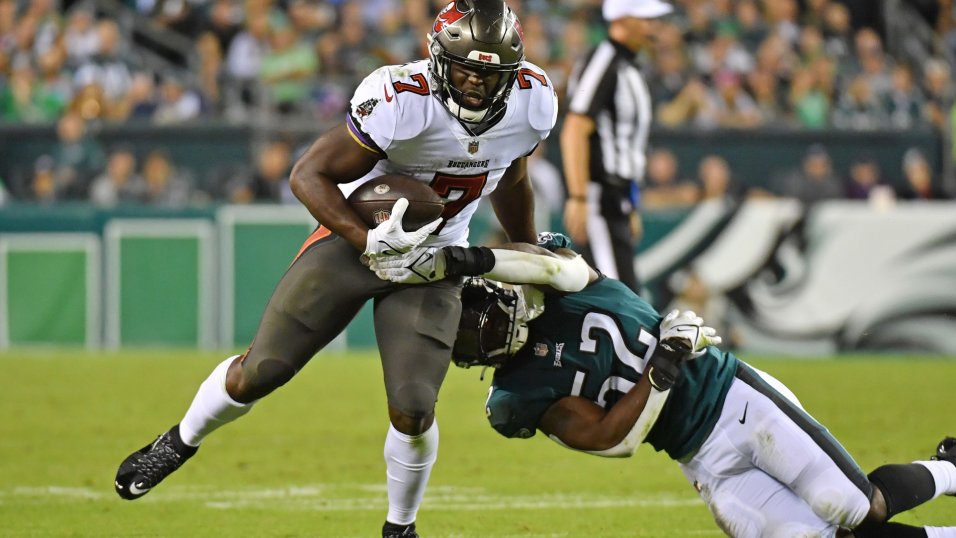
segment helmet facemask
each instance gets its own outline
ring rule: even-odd
[[[477,365],[496,368],[501,366],[524,346],[528,338],[528,324],[517,319],[518,297],[514,290],[502,288],[495,283],[481,278],[471,278],[466,281],[462,291],[462,312],[457,337],[452,354],[453,360],[457,366],[466,368]]]
[[[448,5],[438,16],[432,31],[427,37],[431,64],[430,69],[435,94],[449,112],[460,121],[477,130],[481,130],[497,121],[506,109],[506,103],[524,55],[520,25],[512,11],[500,0],[458,0]],[[490,87],[486,87],[480,103],[469,104],[465,98],[467,94],[455,85],[452,79],[454,64],[464,70],[477,73],[482,79],[497,73],[499,79]]]

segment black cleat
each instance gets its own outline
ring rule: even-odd
[[[948,461],[956,465],[956,438],[952,437],[946,437],[938,444],[935,455],[930,458],[933,460],[937,460]]]
[[[162,434],[152,443],[133,453],[124,460],[118,469],[114,484],[117,494],[124,499],[133,500],[143,496],[196,453],[199,447],[190,447],[181,441],[178,424],[168,431]]]
[[[938,444],[936,452],[930,459],[933,460],[946,461],[956,465],[956,438],[952,437],[946,437]],[[950,493],[949,496],[956,496],[956,494]]]
[[[415,522],[408,525],[397,525],[386,521],[383,526],[382,533],[383,538],[420,538],[415,528]]]

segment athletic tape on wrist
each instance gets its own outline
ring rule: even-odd
[[[495,256],[491,249],[484,247],[463,247],[449,246],[442,249],[445,256],[445,271],[447,276],[479,276],[489,272],[495,267]]]

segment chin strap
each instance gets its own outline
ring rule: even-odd
[[[490,106],[480,110],[473,110],[460,106],[450,95],[446,100],[446,105],[449,111],[456,117],[463,121],[471,123],[479,123],[484,121],[490,109]]]

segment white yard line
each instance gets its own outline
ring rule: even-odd
[[[294,512],[345,512],[384,511],[387,507],[384,487],[380,484],[337,484],[308,484],[278,488],[221,489],[210,486],[167,486],[137,502],[145,504],[198,503],[213,510],[235,510],[249,508]],[[424,510],[469,511],[500,511],[566,509],[625,509],[634,507],[663,509],[702,505],[698,499],[671,495],[634,495],[622,496],[564,493],[506,496],[478,487],[435,486],[429,489],[423,506]],[[97,488],[48,485],[0,487],[0,505],[74,503],[95,501],[120,502],[113,491]],[[530,533],[495,535],[495,538],[572,538],[568,533]],[[705,537],[722,535],[718,530],[695,529],[674,532],[673,537]],[[453,533],[435,538],[466,538],[463,534]],[[626,532],[612,535],[616,537],[634,536]],[[363,538],[358,536],[341,538]]]
[[[275,500],[273,508],[292,511],[377,511],[385,508],[386,502],[379,485],[309,484],[282,488],[223,489],[199,486],[171,486],[151,495],[139,502],[162,503],[189,501],[202,501],[208,508],[223,509],[239,509],[252,506],[261,507]],[[524,509],[535,510],[561,508],[669,508],[699,505],[699,499],[640,495],[626,496],[590,495],[564,493],[506,496],[488,491],[482,488],[459,488],[446,486],[431,488],[424,502],[424,509],[440,510],[475,511]],[[0,500],[28,499],[34,502],[72,500],[93,500],[114,499],[114,492],[91,488],[50,485],[46,486],[18,486],[0,489]]]

